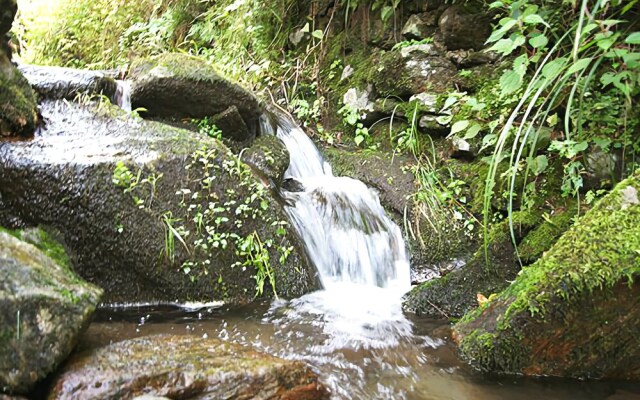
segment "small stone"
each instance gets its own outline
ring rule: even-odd
[[[636,188],[632,186],[628,186],[621,190],[622,199],[621,202],[621,208],[626,209],[633,205],[637,205],[640,204],[640,200],[638,198],[638,192]]]

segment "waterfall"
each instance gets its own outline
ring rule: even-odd
[[[116,85],[117,83],[115,98],[115,103],[126,112],[132,112],[131,99],[131,82],[124,80],[116,80]]]
[[[353,284],[390,289],[403,294],[410,286],[409,265],[404,242],[400,229],[385,213],[377,194],[360,181],[346,177],[336,177],[313,143],[302,130],[285,115],[275,115],[275,134],[284,142],[290,153],[290,165],[285,174],[285,179],[292,179],[300,183],[304,190],[298,192],[282,191],[282,195],[292,205],[285,207],[288,215],[305,243],[307,250],[319,273],[324,287],[328,289],[336,285]],[[274,129],[263,124],[263,130],[268,132]]]

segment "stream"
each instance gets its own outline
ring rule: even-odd
[[[640,385],[631,383],[589,382],[575,380],[490,377],[473,372],[458,358],[455,346],[450,339],[449,321],[423,319],[403,314],[401,306],[402,295],[410,289],[409,260],[400,228],[386,215],[375,192],[361,182],[350,178],[333,176],[331,168],[305,133],[285,115],[273,114],[262,118],[261,134],[276,134],[287,146],[292,159],[284,178],[296,182],[294,191],[280,190],[287,212],[320,276],[324,289],[296,299],[257,303],[241,307],[232,307],[221,304],[108,305],[101,307],[79,345],[80,350],[96,348],[114,342],[153,334],[170,333],[222,339],[254,347],[267,353],[308,363],[330,389],[333,399],[479,400],[502,399],[525,400],[532,399],[605,399],[609,400],[640,399]]]
[[[171,305],[112,307],[99,309],[93,322],[81,340],[80,349],[96,348],[117,341],[154,334],[168,333],[218,338],[252,346],[268,353],[291,359],[303,360],[311,366],[331,389],[334,399],[480,400],[640,400],[640,385],[632,383],[600,382],[554,379],[494,378],[472,372],[457,357],[455,346],[449,339],[448,321],[402,317],[398,320],[380,321],[389,310],[380,304],[357,302],[364,293],[353,293],[336,298],[330,291],[321,291],[290,301],[278,301],[234,308],[217,305],[192,305],[188,308]],[[329,307],[343,303],[351,304],[346,313],[336,313]],[[364,323],[368,318],[371,325]]]

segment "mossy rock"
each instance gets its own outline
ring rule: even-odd
[[[320,400],[329,398],[328,390],[318,381],[318,376],[302,361],[285,360],[254,350],[250,347],[211,338],[203,338],[187,335],[155,335],[123,341],[99,349],[74,356],[55,379],[49,399],[85,398],[137,398],[142,395],[166,398],[249,399],[257,398],[278,400],[295,399]]]
[[[0,51],[0,137],[15,136],[30,136],[34,133],[38,120],[38,115],[36,94],[19,70],[8,61]]]
[[[446,58],[436,46],[431,44],[412,45],[398,50],[378,54],[374,60],[368,81],[374,85],[380,96],[397,96],[403,99],[422,92],[441,93],[454,89],[457,70],[454,64]]]
[[[65,102],[42,104],[42,112],[49,122],[38,142],[0,142],[0,194],[3,206],[26,225],[43,225],[55,228],[69,250],[73,266],[80,276],[105,289],[104,301],[113,303],[222,300],[233,303],[249,303],[259,294],[269,297],[275,292],[285,297],[295,297],[319,288],[317,275],[276,196],[220,141],[188,131],[131,117],[105,100],[97,108],[93,105],[81,106]]]
[[[523,270],[509,287],[482,307],[466,315],[454,328],[456,340],[459,344],[462,355],[476,368],[486,371],[511,374],[543,375],[588,378],[640,379],[640,342],[636,339],[640,328],[640,286],[637,281],[640,270],[640,201],[637,196],[640,185],[640,170],[631,177],[623,181],[574,224],[540,260]]]
[[[0,0],[0,40],[3,40],[5,34],[10,31],[13,21],[18,9],[17,2],[16,0]]]
[[[258,119],[263,110],[254,95],[237,84],[226,79],[213,67],[202,59],[182,53],[168,53],[160,56],[138,60],[132,65],[129,77],[133,82],[131,97],[132,108],[145,108],[144,114],[152,117],[173,118],[202,118],[216,115],[223,112],[232,106],[236,107],[250,132],[256,132],[258,125]]]
[[[53,371],[71,352],[79,336],[87,326],[102,293],[100,289],[79,279],[68,266],[59,264],[32,245],[20,240],[14,236],[29,236],[59,256],[58,258],[64,259],[64,252],[60,252],[60,245],[53,242],[46,234],[39,232],[15,232],[11,235],[5,231],[0,231],[0,392],[27,393],[35,384]],[[47,242],[40,241],[43,237]]]

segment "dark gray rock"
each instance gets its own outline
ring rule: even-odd
[[[249,347],[223,341],[186,336],[157,335],[124,341],[88,353],[75,356],[56,379],[49,399],[59,400],[85,398],[133,398],[141,395],[185,399],[257,399],[290,400],[298,399],[313,400],[328,399],[330,394],[307,365],[300,361],[289,361],[255,351]]]
[[[411,15],[401,31],[402,35],[409,40],[421,40],[427,38],[433,37],[437,28],[437,20],[434,13],[426,13],[422,14],[417,14]]]
[[[490,20],[485,14],[474,13],[468,12],[464,7],[457,5],[452,5],[440,16],[439,27],[443,42],[448,50],[471,49],[481,49],[491,33],[491,27]]]
[[[98,288],[79,279],[65,266],[59,265],[49,257],[32,245],[24,242],[0,230],[0,390],[4,392],[27,393],[36,382],[44,378],[56,368],[71,352],[79,335],[83,332],[100,298],[102,291]]]
[[[42,99],[54,100],[61,99],[73,100],[80,95],[103,95],[107,97],[112,101],[115,101],[117,86],[116,81],[105,73],[98,71],[92,71],[58,67],[41,66],[21,64],[19,68],[31,85]]]
[[[101,104],[101,113],[88,106],[79,106],[65,102],[51,102],[40,105],[47,122],[47,130],[30,142],[0,142],[0,193],[3,205],[15,217],[30,225],[42,224],[56,228],[69,249],[77,274],[104,288],[106,302],[200,301],[221,300],[244,303],[253,300],[256,294],[256,278],[265,279],[265,268],[270,268],[276,282],[278,294],[287,297],[297,296],[319,288],[319,282],[296,234],[287,224],[288,219],[278,202],[244,163],[240,162],[220,141],[184,130],[131,117],[114,106]],[[251,263],[251,257],[258,254],[271,260],[268,265]],[[246,251],[237,251],[239,246],[257,238],[264,245],[245,247]],[[283,263],[279,260],[287,248],[292,251]],[[268,278],[264,286],[264,295],[271,295]],[[285,234],[279,229],[284,224]]]
[[[148,116],[164,118],[201,118],[213,116],[225,111],[231,106],[235,106],[251,133],[256,131],[261,111],[261,107],[256,97],[238,85],[221,77],[214,68],[201,59],[184,54],[173,53],[139,61],[132,67],[129,77],[134,82],[131,96],[132,108],[145,108]]]
[[[255,130],[251,132],[242,118],[236,106],[232,105],[224,111],[215,116],[210,120],[222,131],[222,137],[229,139],[236,142],[245,143],[253,139],[256,133]]]
[[[285,145],[280,139],[273,135],[262,135],[255,140],[251,146],[242,153],[242,160],[255,170],[269,182],[273,182],[276,188],[281,186],[285,172],[290,164],[290,155]]]

